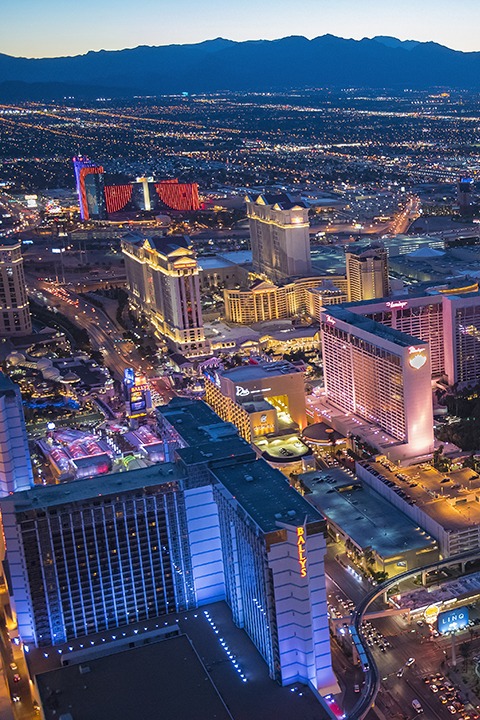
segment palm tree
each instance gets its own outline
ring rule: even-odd
[[[462,657],[464,661],[464,671],[466,671],[471,652],[471,646],[469,642],[463,642],[460,646],[459,650]]]

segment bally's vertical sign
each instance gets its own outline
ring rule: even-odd
[[[300,576],[303,578],[307,576],[307,562],[306,547],[305,528],[302,526],[297,527],[297,541],[298,559],[300,567]]]

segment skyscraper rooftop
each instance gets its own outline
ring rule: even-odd
[[[279,529],[282,523],[292,525],[301,525],[305,523],[324,522],[323,516],[314,508],[290,485],[285,477],[277,470],[273,468],[265,461],[261,459],[256,461],[213,469],[213,473],[240,505],[250,516],[265,534]]]

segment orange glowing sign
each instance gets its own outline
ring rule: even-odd
[[[302,527],[297,527],[297,540],[298,558],[300,566],[300,577],[307,577],[307,567],[306,546],[305,533],[305,529],[302,525]]]

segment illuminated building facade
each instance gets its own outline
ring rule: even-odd
[[[209,350],[204,334],[200,297],[199,272],[195,251],[189,238],[176,236],[144,238],[132,236],[122,239],[122,250],[125,260],[126,273],[131,305],[136,311],[145,315],[173,349],[188,357],[207,355]]]
[[[352,304],[346,306],[352,313],[359,314],[381,324],[420,339],[429,343],[432,377],[441,377],[445,372],[444,333],[444,326],[443,303],[441,295],[421,295],[396,298],[387,298]]]
[[[22,254],[21,249],[21,242],[12,238],[0,238],[0,337],[27,335],[31,333],[32,327],[25,280]]]
[[[198,210],[200,206],[198,191],[198,185],[194,183],[179,183],[177,179],[165,180],[156,183],[152,178],[138,178],[133,182],[112,183],[108,175],[105,180],[105,186],[104,190],[107,214],[111,215],[124,211],[158,211],[164,209],[186,212]]]
[[[0,372],[0,496],[5,496],[15,491],[30,488],[33,484],[33,477],[23,410],[21,394],[17,385],[11,381],[9,377]]]
[[[184,498],[178,487],[178,477],[171,466],[157,465],[145,472],[134,471],[110,476],[108,480],[99,478],[80,480],[67,486],[38,487],[7,497],[1,506],[14,606],[21,639],[43,646],[57,645],[71,639],[196,606],[189,553],[184,546],[187,541],[187,522]]]
[[[331,306],[322,315],[321,327],[325,385],[328,401],[343,411],[357,416],[376,426],[398,442],[399,457],[411,458],[428,454],[433,451],[433,417],[430,351],[428,343],[354,313],[340,306]]]
[[[346,288],[338,287],[334,280],[333,283],[330,279],[326,279],[321,284],[316,287],[311,288],[306,291],[307,299],[307,304],[306,311],[309,316],[320,321],[321,313],[325,307],[336,304],[346,303],[348,299]]]
[[[160,428],[187,475],[191,496],[192,524],[202,538],[201,516],[204,523],[218,522],[210,537],[220,539],[224,599],[230,606],[235,623],[246,631],[267,663],[271,677],[285,685],[295,682],[305,682],[325,694],[338,688],[332,671],[326,600],[324,557],[326,550],[324,518],[293,489],[283,475],[261,459],[255,461],[255,453],[236,433],[231,424],[225,422],[203,402],[177,398],[157,409]],[[199,582],[200,587],[217,577],[218,568],[208,571],[208,564],[200,552],[201,545],[196,541],[196,566],[204,579]],[[216,559],[215,551],[212,546],[211,563]]]
[[[455,283],[430,289],[427,294],[382,299],[350,304],[346,306],[349,311],[429,343],[432,374],[434,378],[445,377],[450,385],[457,383],[461,385],[476,383],[480,373],[480,294],[477,283],[470,283],[466,278],[460,278]]]
[[[146,416],[148,412],[152,407],[151,395],[149,385],[146,377],[135,372],[134,368],[126,368],[124,372],[124,377],[123,381],[124,389],[127,405],[127,413],[130,418],[137,418]]]
[[[203,402],[179,399],[157,409],[159,425],[173,454],[173,462],[68,484],[35,487],[0,500],[9,568],[11,603],[22,640],[40,647],[58,646],[71,640],[224,599],[230,605],[235,623],[246,631],[267,663],[270,676],[283,684],[306,682],[325,694],[336,687],[331,665],[324,570],[325,526],[324,518],[291,487],[283,475],[261,460],[256,460],[253,450]]]
[[[308,209],[305,203],[292,201],[286,194],[276,195],[265,194],[247,198],[246,203],[249,223],[254,270],[274,282],[291,277],[304,277],[311,273]]]
[[[224,289],[225,317],[228,322],[247,325],[268,320],[289,317],[291,313],[288,304],[289,294],[285,288],[281,288],[268,281],[258,279],[250,288],[240,289]]]
[[[469,385],[477,385],[480,377],[480,292],[442,296],[444,323],[445,373],[450,384]]]
[[[272,678],[285,685],[300,681],[312,686],[323,694],[336,690],[336,681],[332,671],[326,601],[324,558],[326,551],[325,520],[291,488],[281,474],[262,460],[213,470],[215,500],[218,505],[224,562],[226,599],[232,610],[234,622],[245,630],[267,663]]]
[[[104,187],[106,210],[108,215],[110,215],[123,210],[131,201],[133,188],[132,184],[125,184],[121,185],[108,185]]]
[[[465,216],[471,214],[472,211],[474,182],[472,178],[460,178],[457,183],[457,198],[460,214]]]
[[[225,315],[227,321],[245,325],[278,319],[286,318],[305,313],[310,315],[318,320],[320,316],[313,294],[319,288],[318,292],[325,304],[347,301],[347,282],[344,276],[339,275],[302,278],[289,283],[279,285],[260,279],[254,282],[249,288],[231,289],[224,289]]]
[[[349,301],[355,301],[368,300],[374,298],[383,298],[389,294],[388,268],[388,261],[387,250],[379,243],[368,246],[350,246],[346,252],[346,269]]]
[[[106,175],[103,167],[91,161],[86,157],[73,157],[76,185],[80,206],[80,215],[82,220],[103,220],[117,212],[152,211],[164,208],[177,211],[197,211],[200,207],[198,185],[194,183],[180,183],[177,178],[157,181],[150,177],[141,177],[133,181],[124,176]]]
[[[73,158],[73,162],[76,182],[76,187],[79,199],[80,211],[80,216],[82,221],[93,220],[101,220],[106,219],[107,215],[104,192],[104,186],[103,167],[92,162],[86,157],[80,156]]]
[[[241,436],[249,442],[253,442],[261,436],[279,433],[280,429],[293,428],[303,430],[307,424],[305,398],[304,377],[302,371],[291,363],[284,361],[262,362],[245,365],[228,370],[218,370],[206,369],[205,374],[205,398],[207,402],[221,418],[234,424]]]
[[[155,190],[161,202],[166,206],[171,209],[179,211],[195,211],[199,209],[200,205],[198,193],[198,185],[195,183],[179,183],[177,178],[154,183]]]

